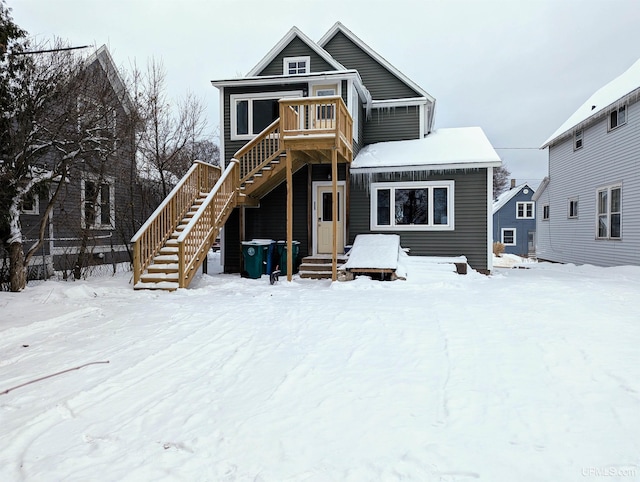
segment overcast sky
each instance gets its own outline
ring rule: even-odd
[[[134,60],[143,67],[150,57],[161,58],[166,69],[169,93],[176,98],[191,90],[206,102],[208,120],[212,130],[219,125],[218,91],[208,83],[213,79],[227,79],[244,75],[295,25],[316,42],[338,20],[397,68],[436,98],[436,127],[481,126],[518,183],[528,181],[536,186],[547,173],[547,152],[536,150],[593,92],[629,68],[640,56],[640,0],[496,0],[492,1],[430,0],[307,0],[208,0],[7,0],[16,22],[39,41],[58,36],[76,45],[107,44],[116,63],[127,69]]]

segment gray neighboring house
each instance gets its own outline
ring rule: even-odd
[[[339,164],[337,172],[338,214],[338,253],[343,253],[360,233],[395,233],[400,235],[402,246],[417,255],[448,256],[466,256],[472,268],[484,272],[492,270],[492,220],[491,211],[493,168],[501,165],[501,161],[482,130],[477,127],[433,130],[435,99],[367,45],[338,21],[318,42],[314,42],[294,26],[245,77],[211,81],[219,90],[221,110],[221,149],[226,167],[246,144],[263,135],[264,130],[278,119],[278,99],[294,102],[298,99],[340,96],[353,121],[352,158]],[[294,158],[293,188],[293,236],[300,244],[299,257],[328,255],[334,238],[323,226],[330,225],[332,215],[331,164],[311,149]],[[225,225],[222,242],[225,272],[242,272],[241,241],[254,238],[285,239],[287,184],[284,180],[279,184],[243,197],[243,204],[235,208]],[[325,122],[334,118],[333,106],[307,115]]]
[[[640,102],[640,59],[625,72],[597,91],[565,122],[545,141],[541,148],[549,148],[549,172],[533,198],[537,206],[537,257],[541,259],[558,262],[605,266],[628,265],[640,265]]]
[[[531,200],[535,192],[526,182],[515,187],[515,179],[512,179],[512,185],[509,190],[499,195],[493,204],[493,241],[504,244],[506,253],[526,257],[535,255],[535,235],[536,231],[535,202]]]

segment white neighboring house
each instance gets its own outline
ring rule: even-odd
[[[640,59],[625,72],[597,91],[565,122],[545,141],[541,148],[549,147],[549,174],[538,189],[533,199],[536,203],[537,215],[537,240],[536,251],[539,259],[559,262],[608,266],[629,264],[640,265],[640,102]]]

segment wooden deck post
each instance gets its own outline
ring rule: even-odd
[[[332,256],[332,281],[337,281],[337,246],[338,242],[337,237],[338,200],[337,183],[338,182],[337,161],[338,154],[336,146],[332,150],[332,228],[333,237]]]
[[[286,244],[287,256],[287,281],[292,281],[293,263],[293,196],[292,173],[292,166],[291,149],[286,149],[286,172],[287,194],[286,219],[287,245]]]

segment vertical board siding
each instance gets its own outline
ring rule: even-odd
[[[537,256],[542,259],[559,262],[608,266],[629,264],[640,265],[640,172],[637,167],[640,160],[640,103],[635,103],[627,107],[627,123],[609,132],[607,116],[584,130],[582,150],[573,151],[573,137],[549,148],[550,182],[545,193],[544,201],[540,200],[540,210]],[[622,240],[596,240],[596,189],[615,183],[622,183]],[[568,219],[568,198],[578,198],[578,219]],[[542,202],[548,202],[550,207],[550,221],[541,221]]]
[[[406,84],[345,36],[342,32],[338,32],[323,48],[335,59],[348,69],[354,69],[358,71],[365,85],[374,99],[379,100],[417,97],[422,96]]]
[[[467,171],[458,170],[448,173],[437,173],[420,172],[404,174],[397,174],[393,181],[424,181],[455,180],[454,193],[455,210],[454,217],[455,229],[451,231],[394,231],[400,235],[402,248],[410,248],[410,254],[428,256],[466,256],[473,269],[488,270],[487,248],[488,244],[487,233],[488,225],[487,168]],[[352,179],[350,195],[350,222],[349,243],[352,243],[358,234],[375,233],[370,228],[370,198],[368,187]],[[372,175],[371,182],[384,181],[388,179],[381,175]]]
[[[257,76],[284,75],[283,66],[284,58],[291,57],[295,57],[310,56],[310,73],[318,72],[335,71],[336,69],[329,64],[304,42],[300,38],[296,36],[291,41]]]
[[[415,139],[420,138],[420,121],[419,108],[416,106],[408,106],[404,107],[394,107],[388,108],[372,109],[371,117],[367,122],[364,131],[364,145],[379,142]]]

